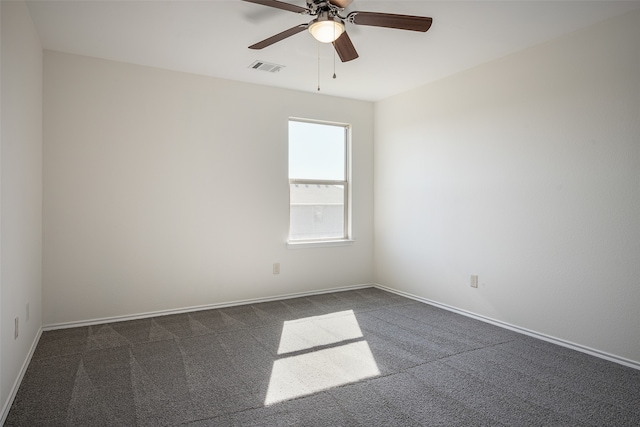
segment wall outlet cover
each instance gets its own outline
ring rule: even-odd
[[[478,275],[471,275],[470,280],[470,286],[474,288],[478,288]]]

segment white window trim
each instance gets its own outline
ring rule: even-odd
[[[287,241],[287,249],[295,249],[318,248],[324,248],[346,246],[350,246],[354,244],[356,240],[350,239],[342,239],[338,240],[321,240],[313,241],[309,240],[303,241]]]
[[[352,128],[350,124],[346,123],[334,122],[293,117],[289,117],[289,121],[293,121],[334,126],[344,128],[345,134],[345,181],[329,181],[317,180],[295,179],[289,179],[289,185],[298,183],[299,184],[311,183],[325,185],[335,184],[344,185],[344,201],[345,205],[344,220],[345,229],[344,234],[345,237],[333,239],[287,240],[287,249],[293,249],[314,248],[327,247],[350,246],[355,242],[352,233],[352,176],[351,157],[352,145],[351,141],[352,133]],[[288,234],[290,236],[290,228]]]

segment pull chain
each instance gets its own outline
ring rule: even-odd
[[[336,52],[335,45],[336,37],[335,33],[336,29],[335,24],[333,28],[334,36],[334,40],[333,45],[334,47],[333,52],[334,50],[333,67],[333,79],[336,79]]]
[[[317,76],[318,84],[317,91],[320,91],[320,42],[317,42],[318,50],[318,72]]]
[[[333,79],[336,79],[337,75],[336,77],[336,53],[334,48],[334,62],[333,64],[334,68]]]

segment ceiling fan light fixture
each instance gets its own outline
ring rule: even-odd
[[[329,17],[328,14],[317,18],[310,23],[309,27],[309,31],[317,41],[324,43],[329,43],[334,41],[339,38],[344,31],[345,27],[343,22],[339,19],[334,17]]]

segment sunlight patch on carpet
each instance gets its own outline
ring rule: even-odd
[[[274,362],[264,404],[268,405],[311,394],[338,386],[377,376],[380,372],[367,342],[364,337],[352,310],[284,322],[278,353],[284,356]]]

